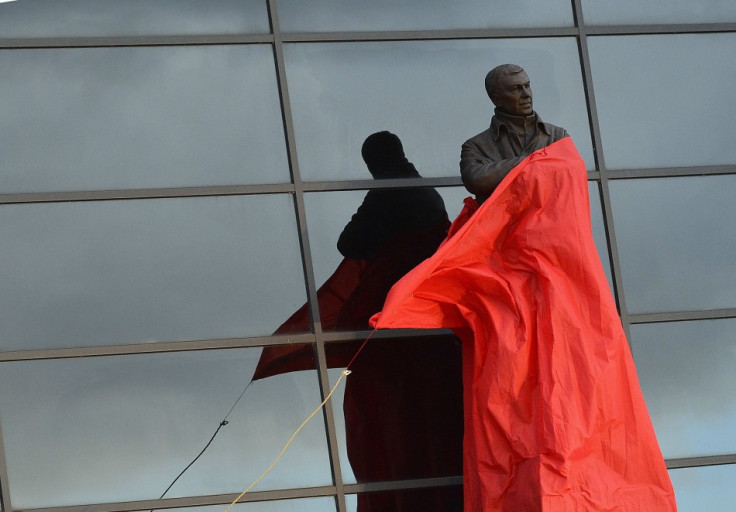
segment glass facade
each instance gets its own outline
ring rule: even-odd
[[[482,84],[489,68],[512,61],[528,70],[541,119],[567,128],[587,166],[594,238],[634,354],[639,377],[682,511],[731,511],[736,463],[734,385],[736,342],[736,205],[736,148],[728,139],[736,112],[736,93],[724,85],[736,81],[736,17],[733,2],[605,2],[598,0],[526,0],[509,7],[501,1],[372,2],[271,0],[22,0],[0,3],[0,418],[0,505],[3,511],[61,511],[223,510],[269,467],[301,422],[318,407],[368,334],[366,319],[379,308],[389,286],[439,244],[436,234],[460,212],[464,196],[458,166],[461,143],[487,127],[493,110]],[[349,376],[299,433],[267,476],[234,507],[235,511],[293,511],[430,510],[425,503],[457,511],[461,489],[459,346],[448,332],[378,333],[356,361],[373,380]],[[373,180],[360,154],[365,137],[384,129],[398,135],[413,169],[390,180]],[[360,282],[367,261],[380,261],[383,279]],[[366,226],[359,214],[372,208],[391,214]],[[388,239],[402,261],[377,258]],[[410,372],[402,372],[420,347],[424,361]],[[356,298],[349,309],[334,306],[347,293]]]

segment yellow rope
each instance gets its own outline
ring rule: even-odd
[[[343,378],[350,374],[350,370],[346,369],[342,371],[340,376],[335,384],[322,402],[303,422],[292,435],[286,443],[279,454],[267,469],[247,488],[226,508],[225,512],[229,512],[232,507],[247,493],[254,487],[273,469],[302,428],[320,411],[331,397],[336,390]]]

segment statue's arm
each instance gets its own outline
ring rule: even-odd
[[[340,234],[337,244],[338,251],[345,257],[356,259],[370,259],[376,249],[383,241],[386,236],[387,228],[386,224],[387,206],[380,198],[379,194],[369,192],[361,205]]]
[[[494,190],[507,174],[523,160],[528,154],[523,154],[515,158],[492,160],[481,152],[477,146],[470,142],[466,142],[462,147],[461,154],[460,167],[462,180],[464,185],[469,192],[476,195],[487,196]]]

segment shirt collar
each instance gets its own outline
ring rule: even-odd
[[[530,122],[535,122],[538,129],[549,136],[549,131],[544,123],[535,111],[529,116],[514,116],[500,111],[497,107],[494,111],[494,115],[491,120],[490,131],[493,140],[498,140],[502,126],[508,131],[524,131],[524,125]]]

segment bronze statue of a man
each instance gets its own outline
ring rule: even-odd
[[[486,90],[495,107],[494,114],[489,128],[468,140],[462,146],[460,166],[463,183],[468,191],[475,195],[479,204],[486,200],[506,175],[527,156],[539,149],[568,136],[565,129],[542,121],[533,109],[532,94],[529,77],[522,67],[512,64],[505,64],[496,67],[489,72],[485,79]]]

